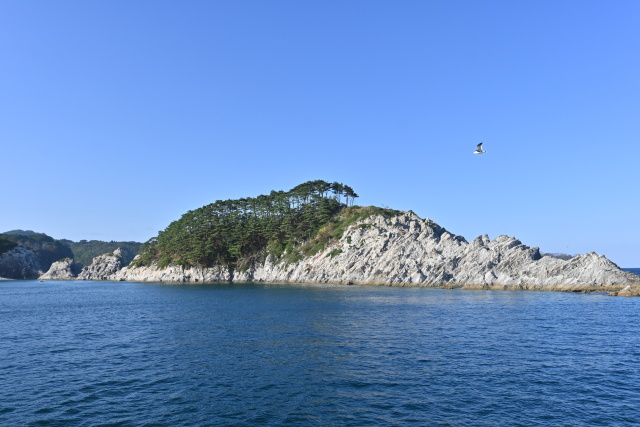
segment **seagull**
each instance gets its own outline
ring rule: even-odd
[[[486,151],[482,150],[482,146],[483,144],[482,142],[478,144],[476,150],[473,154],[479,154],[486,153]]]

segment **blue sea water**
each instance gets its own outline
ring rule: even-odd
[[[552,292],[443,290],[426,288],[248,284],[174,285],[106,282],[0,281],[0,425],[80,426],[323,425],[445,425],[464,426],[631,425],[640,421],[640,298],[615,298],[600,294],[579,294]]]

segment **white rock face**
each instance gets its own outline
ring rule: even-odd
[[[115,276],[118,271],[123,268],[124,265],[122,257],[122,252],[120,248],[117,248],[114,252],[101,255],[93,258],[92,264],[83,268],[77,279],[80,280],[116,280]]]
[[[23,246],[20,245],[0,255],[0,276],[13,279],[36,279],[42,272],[42,267],[34,251]]]
[[[200,268],[194,267],[186,268],[179,266],[171,266],[161,269],[152,266],[150,267],[125,267],[116,274],[112,280],[129,281],[162,282],[212,282],[231,281],[231,273],[225,268]]]
[[[76,278],[78,268],[75,265],[73,260],[67,258],[63,260],[57,261],[53,263],[48,271],[44,274],[39,277],[40,280],[70,280]]]
[[[164,269],[160,269],[153,267],[144,267],[134,268],[124,267],[122,250],[118,249],[111,254],[105,254],[94,258],[91,265],[84,268],[77,278],[79,280],[104,280],[127,281],[152,282],[209,282],[230,281],[230,275],[228,269],[210,268],[204,269],[195,267],[185,268],[178,266],[170,266]]]
[[[309,282],[327,282],[408,286],[424,285],[449,287],[458,286],[470,289],[538,289],[582,291],[617,288],[627,284],[640,282],[640,277],[623,271],[603,256],[592,253],[578,256],[568,261],[547,257],[541,257],[538,248],[530,248],[514,238],[503,235],[491,240],[486,236],[480,236],[470,243],[460,236],[455,236],[428,219],[422,219],[411,212],[389,219],[379,216],[371,217],[362,223],[352,225],[335,245],[312,257],[287,265],[268,259],[264,265],[249,270],[243,275],[235,275],[234,280]]]
[[[254,265],[246,271],[233,274],[222,268],[185,268],[173,266],[162,269],[151,267],[125,268],[110,276],[108,280],[191,282],[226,281],[240,282],[245,281],[320,283],[376,284],[399,286],[420,286],[461,287],[469,289],[525,289],[579,291],[617,291],[628,285],[640,283],[640,276],[625,272],[603,256],[592,253],[578,256],[568,261],[541,256],[538,249],[524,245],[517,239],[503,235],[491,240],[486,236],[480,236],[470,243],[460,236],[453,235],[429,219],[422,219],[410,211],[389,219],[377,215],[350,226],[339,240],[322,252],[290,264],[269,258],[262,264]]]

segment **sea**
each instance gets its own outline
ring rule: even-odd
[[[395,425],[456,426],[616,426],[640,424],[640,298],[609,297],[604,293],[581,294],[557,292],[448,290],[429,288],[285,284],[179,284],[66,281],[1,281],[0,286],[0,426],[380,426]]]

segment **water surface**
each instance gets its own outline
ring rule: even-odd
[[[174,285],[104,282],[0,281],[0,425],[382,425],[386,424],[467,425],[618,425],[640,422],[640,335],[638,331],[640,299],[608,297],[604,294],[578,294],[551,292],[442,290],[427,288],[248,284]]]

